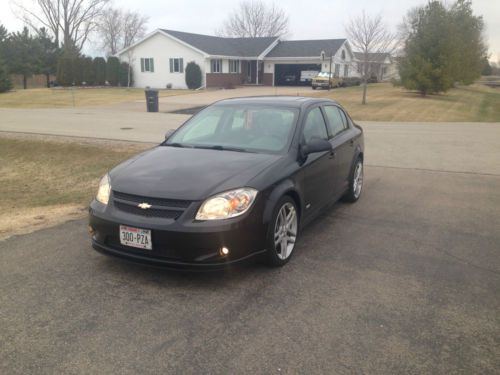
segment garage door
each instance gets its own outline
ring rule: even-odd
[[[308,72],[319,72],[321,69],[321,64],[276,64],[274,78],[275,76],[275,85],[302,86],[310,85],[310,79],[306,79],[312,74]]]

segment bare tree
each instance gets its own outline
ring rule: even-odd
[[[114,55],[118,51],[123,28],[122,19],[122,11],[116,8],[108,8],[103,11],[102,15],[98,21],[97,32],[100,38],[102,48],[105,50],[106,55]]]
[[[131,45],[145,34],[148,17],[143,16],[138,13],[130,11],[126,11],[118,8],[107,8],[103,13],[98,23],[98,33],[102,42],[102,47],[107,55],[115,55],[118,51]]]
[[[396,34],[391,33],[384,23],[380,14],[372,18],[368,16],[363,11],[362,15],[350,20],[346,27],[346,31],[349,41],[356,51],[360,53],[362,59],[359,59],[361,78],[363,86],[362,104],[366,104],[367,88],[367,82],[372,73],[373,56],[377,54],[392,53],[396,47],[396,43],[397,39]]]
[[[258,37],[281,36],[285,35],[288,31],[289,20],[288,16],[284,10],[276,7],[274,4],[268,6],[260,0],[245,0],[240,2],[238,7],[229,17],[224,23],[221,29],[216,30],[216,34],[229,37]]]
[[[96,22],[109,0],[32,0],[26,1],[18,0],[14,0],[13,3],[19,18],[34,29],[39,29],[40,26],[46,27],[53,35],[54,39],[58,46],[63,44],[67,53],[76,52],[80,52],[90,34],[97,26]]]

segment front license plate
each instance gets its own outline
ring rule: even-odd
[[[120,225],[120,243],[123,245],[139,248],[141,249],[152,250],[151,230],[137,228]]]

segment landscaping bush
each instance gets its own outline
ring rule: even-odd
[[[120,62],[118,58],[113,56],[110,56],[107,61],[106,66],[106,80],[109,84],[113,86],[117,86],[119,81],[120,73]]]
[[[88,85],[94,85],[95,83],[95,73],[94,69],[93,60],[91,57],[84,57],[82,61],[82,81],[86,83]]]
[[[96,57],[93,61],[94,72],[95,76],[95,84],[98,85],[104,85],[106,80],[106,62],[104,58],[100,57]]]
[[[200,67],[193,61],[187,64],[185,71],[185,80],[187,85],[189,89],[195,89],[199,88],[202,84],[202,73]]]
[[[347,78],[343,78],[342,85],[343,87],[358,86],[361,84],[361,79],[357,77],[349,77]]]
[[[401,80],[396,78],[392,78],[390,81],[393,86],[396,87],[401,87],[402,85],[402,84]]]
[[[12,88],[12,84],[8,76],[8,73],[5,65],[0,61],[0,93],[6,92],[10,90]]]
[[[71,86],[73,83],[73,73],[72,58],[66,57],[62,57],[58,60],[57,73],[57,81],[59,85],[66,86]]]
[[[120,71],[119,80],[120,86],[124,87],[128,87],[129,85],[128,77],[129,73],[129,64],[123,61],[120,65]],[[132,78],[133,80],[132,74],[132,70],[130,70],[130,86],[132,86]]]

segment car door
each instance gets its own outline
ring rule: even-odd
[[[349,131],[349,125],[347,121],[347,118],[342,109],[335,105],[324,105],[323,109],[327,123],[330,139],[334,153],[334,160],[333,167],[335,172],[334,175],[334,186],[333,190],[336,196],[340,196],[348,188],[349,176],[354,150],[354,144],[352,141],[352,135]]]
[[[334,181],[332,170],[332,164],[331,153],[327,151],[309,154],[301,168],[302,182],[302,188],[304,193],[305,209],[306,216],[312,215],[326,205],[331,199],[332,192]],[[319,105],[309,110],[305,117],[302,132],[301,140],[302,144],[307,144],[312,138],[320,138],[328,140],[328,133],[325,120]]]

